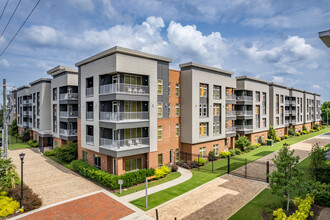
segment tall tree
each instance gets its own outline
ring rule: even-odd
[[[299,156],[294,156],[294,150],[290,151],[289,146],[284,145],[278,152],[272,160],[276,166],[277,170],[274,171],[268,176],[270,180],[270,187],[274,193],[281,195],[286,194],[287,196],[287,212],[289,209],[290,194],[294,193],[298,193],[303,189],[302,182],[303,184],[302,177],[305,173],[297,166],[296,166],[299,162]]]
[[[330,124],[330,101],[326,101],[322,104],[321,109],[322,114],[321,112],[322,121],[325,123],[327,123],[327,119],[329,124]],[[328,119],[327,116],[327,111],[329,111],[328,115]]]

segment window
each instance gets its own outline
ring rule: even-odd
[[[53,88],[53,100],[56,101],[57,99],[57,88]],[[33,102],[35,102],[35,93],[33,97]]]
[[[214,104],[213,111],[213,116],[219,116],[220,114],[220,104]]]
[[[162,126],[158,126],[158,139],[159,141],[162,140],[162,136],[163,132]]]
[[[95,155],[94,153],[94,166],[100,169],[101,167],[101,157],[99,155]]]
[[[279,123],[279,117],[276,117],[276,124],[278,127]]]
[[[199,106],[199,114],[201,118],[203,115],[203,108],[201,103]]]
[[[215,86],[217,85],[213,86],[213,98],[216,99],[221,99],[221,86]]]
[[[169,155],[169,159],[171,165],[173,162],[173,150],[170,150]]]
[[[259,102],[260,102],[260,92],[258,91],[256,91],[256,101]]]
[[[218,122],[214,122],[213,125],[213,133],[216,134],[220,134],[220,123]]]
[[[255,143],[258,143],[258,136],[255,136],[255,141],[254,139]]]
[[[206,98],[207,97],[208,89],[208,85],[204,84],[200,84],[200,93],[199,91],[200,97],[202,97]]]
[[[178,104],[176,104],[176,110],[175,108],[176,112],[176,117],[179,117],[180,115],[180,105]]]
[[[266,123],[266,118],[263,118],[262,121],[262,126],[265,128],[267,126]]]
[[[86,151],[82,151],[82,157],[83,161],[87,162],[88,160],[88,153]]]
[[[204,123],[200,123],[199,128],[199,135],[202,136],[207,136],[208,134],[208,123],[206,122],[202,122]]]
[[[160,95],[164,94],[163,93],[163,81],[162,80],[158,80],[158,90],[157,94]]]
[[[201,147],[199,151],[199,156],[205,159],[206,157],[206,147]]]
[[[168,94],[170,97],[171,93],[171,83],[169,83],[168,86]]]
[[[135,159],[125,160],[125,172],[132,172],[142,169],[142,158],[139,158]]]
[[[177,149],[175,151],[175,160],[178,161],[180,160],[180,151],[181,150]]]
[[[93,96],[93,77],[89,77],[91,78],[87,78],[86,81],[86,96]]]
[[[180,84],[178,83],[177,82],[175,91],[176,93],[176,97],[179,97],[180,95]]]
[[[162,118],[163,116],[163,103],[158,103],[158,112],[157,116],[158,118]]]
[[[177,122],[176,127],[176,136],[180,136],[180,126]]]
[[[203,105],[203,117],[207,117],[207,105],[205,102]]]
[[[215,156],[218,156],[219,154],[219,144],[215,144],[214,146],[213,144],[213,150],[215,154]]]
[[[94,109],[93,102],[86,102],[86,119],[88,120],[92,120],[94,116],[94,111],[93,113]]]
[[[284,101],[283,95],[281,95],[281,103],[285,102]]]
[[[280,131],[280,137],[282,137],[282,131]]]
[[[158,154],[158,165],[159,167],[163,166],[163,154]]]

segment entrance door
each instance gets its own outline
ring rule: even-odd
[[[119,76],[116,75],[112,76],[112,85],[113,83],[112,87],[113,91],[111,92],[117,92],[119,89],[119,82],[118,77]]]
[[[118,102],[117,101],[113,101],[112,104],[112,109],[113,119],[115,120],[119,120],[118,114],[119,110]]]
[[[113,175],[116,175],[116,159],[113,159]]]
[[[72,105],[68,105],[67,109],[69,117],[70,116],[72,116],[73,112],[73,110]]]

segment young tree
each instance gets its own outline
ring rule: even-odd
[[[13,120],[10,126],[9,133],[11,135],[15,137],[18,132],[17,120],[16,118],[14,119]]]
[[[272,127],[274,126],[270,126],[268,132],[268,139],[272,139],[275,143],[277,138],[277,137],[275,129]]]
[[[326,101],[322,104],[321,109],[321,115],[323,123],[327,123],[327,119],[330,125],[330,101]],[[328,117],[327,114],[327,110],[328,112]]]
[[[290,151],[289,146],[284,146],[278,152],[272,160],[276,166],[277,170],[274,171],[268,176],[270,180],[270,187],[274,193],[282,195],[285,193],[287,196],[287,211],[289,210],[289,206],[290,196],[291,193],[297,193],[301,191],[303,180],[302,182],[302,177],[305,173],[297,166],[296,166],[299,162],[299,156],[294,156],[294,150]]]
[[[317,142],[315,145],[313,145],[310,155],[311,160],[310,165],[311,172],[314,177],[317,181],[319,181],[323,182],[323,175],[324,171],[326,168],[326,164],[325,153],[324,149],[321,148]]]
[[[251,145],[251,142],[246,138],[248,137],[245,137],[238,135],[238,139],[235,142],[235,146],[239,148],[243,151],[245,150],[245,148]]]

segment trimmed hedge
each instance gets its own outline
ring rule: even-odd
[[[201,157],[199,158],[195,158],[194,161],[195,162],[199,163],[199,166],[203,166],[207,161],[207,160]]]
[[[118,185],[118,180],[121,179],[123,180],[123,184],[122,187],[125,188],[145,182],[146,177],[152,176],[156,174],[154,169],[142,169],[135,172],[129,172],[119,176],[116,176],[104,171],[92,166],[85,162],[81,160],[74,160],[71,164],[74,170],[83,176],[101,184],[114,190],[120,188],[119,183]]]
[[[221,159],[222,158],[225,158],[231,156],[231,153],[230,152],[222,151],[220,154]]]

